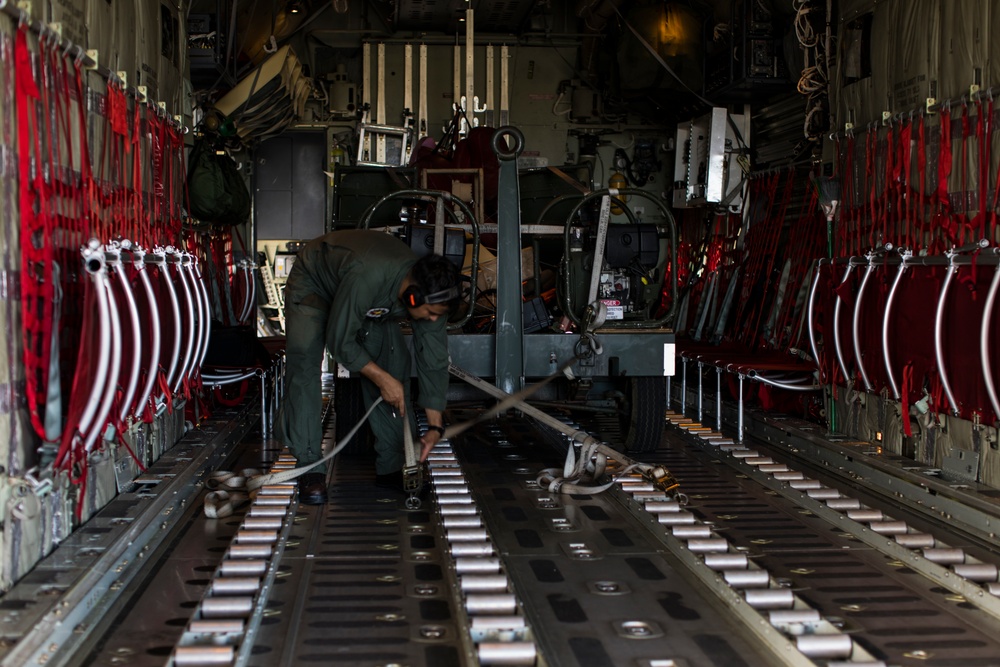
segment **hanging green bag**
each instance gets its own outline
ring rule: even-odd
[[[189,157],[188,188],[191,215],[202,222],[230,225],[242,224],[247,221],[251,210],[250,194],[242,177],[237,170],[235,162],[226,154],[219,154],[209,141],[203,139],[196,142]]]

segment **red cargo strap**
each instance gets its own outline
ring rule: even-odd
[[[908,246],[912,248],[912,236],[909,225],[912,202],[910,182],[910,177],[912,165],[912,130],[913,122],[911,117],[908,123],[904,121],[900,134],[901,162],[898,166],[900,175],[898,197],[899,195],[899,213],[897,238],[902,241]]]
[[[170,387],[165,373],[161,367],[157,380],[160,390],[164,396],[168,414],[172,414],[173,410],[172,397]]]
[[[868,188],[867,211],[863,217],[869,221],[869,245],[874,247],[878,242],[875,236],[877,228],[877,182],[876,169],[878,145],[878,134],[876,129],[872,128],[866,134],[865,150],[866,160],[865,172]]]
[[[842,193],[840,230],[838,235],[841,243],[839,248],[835,248],[834,256],[842,256],[851,254],[852,250],[849,241],[849,230],[854,217],[854,168],[855,138],[852,131],[847,136]]]
[[[963,100],[961,159],[961,214],[957,218],[958,228],[953,227],[953,236],[949,241],[953,244],[962,246],[965,242],[964,238],[969,219],[968,186],[967,180],[968,172],[967,162],[968,158],[968,140],[971,134],[971,125],[968,106]]]
[[[83,85],[83,77],[80,57],[74,63],[74,80],[77,98],[78,122],[79,129],[81,187],[84,204],[82,227],[84,231],[94,229],[99,218],[96,214],[96,187],[91,165],[91,159],[86,134],[87,123],[86,114],[86,97]],[[81,245],[84,239],[80,238]]]
[[[943,389],[943,385],[936,371],[931,374],[929,382],[931,397],[931,404],[934,410],[938,414],[944,413],[946,409],[950,407],[945,399]]]
[[[894,135],[891,123],[886,136],[886,155],[885,178],[883,193],[880,209],[881,220],[883,232],[883,238],[887,240],[892,239],[897,240],[891,234],[889,223],[889,211],[895,207],[891,205],[892,198],[895,191],[896,176]]]
[[[992,240],[996,238],[997,218],[997,208],[1000,203],[1000,168],[998,168],[993,193],[993,197],[989,211],[990,227],[987,238]]]
[[[909,398],[912,388],[914,371],[912,362],[908,362],[904,367],[903,371],[900,395],[901,405],[901,415],[904,433],[908,437],[912,437],[913,435],[909,417]]]
[[[926,184],[926,164],[927,160],[926,151],[927,144],[926,139],[926,122],[925,115],[921,113],[918,120],[917,161],[918,181],[917,198],[913,216],[909,229],[908,247],[912,248],[923,227],[926,217],[925,212],[928,198],[925,190]]]
[[[940,110],[940,145],[938,157],[937,175],[938,179],[936,201],[939,207],[943,209],[951,208],[948,193],[948,183],[952,168],[951,123],[950,106],[946,105]]]
[[[40,93],[34,74],[26,39],[27,27],[22,24],[15,37],[16,107],[18,138],[19,210],[20,214],[22,329],[26,378],[26,397],[32,426],[41,439],[46,439],[45,426],[41,411],[47,400],[54,298],[53,270],[54,250],[49,188],[45,183],[41,137],[39,122],[45,123],[50,115],[36,112]]]
[[[977,215],[970,231],[974,234],[978,233],[977,239],[985,238],[986,231],[987,185],[989,181],[989,172],[992,130],[993,101],[991,96],[984,110],[981,98],[977,99],[978,114],[976,132],[979,148],[979,152],[977,188],[979,196]]]

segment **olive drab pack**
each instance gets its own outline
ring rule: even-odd
[[[248,189],[234,162],[227,154],[218,152],[210,141],[203,139],[196,142],[189,157],[188,186],[191,215],[202,222],[229,225],[243,224],[248,219],[251,209],[251,201]]]

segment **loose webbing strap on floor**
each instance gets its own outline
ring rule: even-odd
[[[538,477],[539,484],[553,492],[572,493],[598,493],[609,488],[622,476],[637,471],[645,478],[667,494],[680,486],[665,467],[640,463],[600,442],[591,435],[566,424],[541,410],[524,402],[529,396],[561,373],[561,369],[544,380],[541,384],[511,395],[452,363],[449,368],[451,374],[501,400],[493,410],[491,416],[510,408],[514,407],[543,424],[565,435],[573,442],[581,442],[581,452],[577,458],[573,445],[568,448],[562,476],[558,476],[558,469],[542,470]],[[624,467],[611,482],[594,487],[588,483],[603,476],[606,462],[609,458],[617,461]],[[481,417],[447,428],[444,438],[451,438],[484,419]]]
[[[207,494],[204,500],[203,506],[203,510],[206,517],[212,519],[217,519],[229,517],[234,513],[237,508],[249,502],[250,497],[247,493],[218,490]]]
[[[250,501],[250,496],[244,491],[248,480],[262,474],[259,469],[247,468],[237,472],[225,471],[217,471],[211,474],[205,485],[211,490],[204,500],[204,513],[209,518],[224,518],[232,515],[235,509]]]
[[[263,474],[253,469],[245,469],[237,473],[225,471],[215,471],[205,485],[212,491],[205,497],[203,505],[205,515],[209,518],[224,518],[231,515],[239,505],[251,499],[257,490],[267,485],[286,483],[294,480],[333,458],[347,445],[383,399],[379,397],[369,408],[363,416],[336,446],[321,459],[308,465],[292,469]]]
[[[293,480],[330,460],[344,448],[370,416],[376,407],[384,400],[380,396],[369,408],[362,417],[347,434],[329,453],[319,460],[306,466],[253,477],[247,480],[247,490],[254,491],[266,485],[285,483]]]

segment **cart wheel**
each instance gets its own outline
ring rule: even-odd
[[[366,410],[362,394],[360,378],[338,378],[335,382],[334,390],[335,436],[338,443],[345,436],[364,415]],[[372,434],[366,421],[341,452],[348,455],[356,455],[368,453],[372,450]]]
[[[470,317],[471,333],[495,333],[495,326],[497,299],[497,289],[488,289],[478,292],[471,319]]]
[[[650,452],[656,450],[661,444],[664,429],[666,396],[666,386],[665,379],[660,377],[636,377],[628,379],[620,424],[626,451],[632,453]]]

